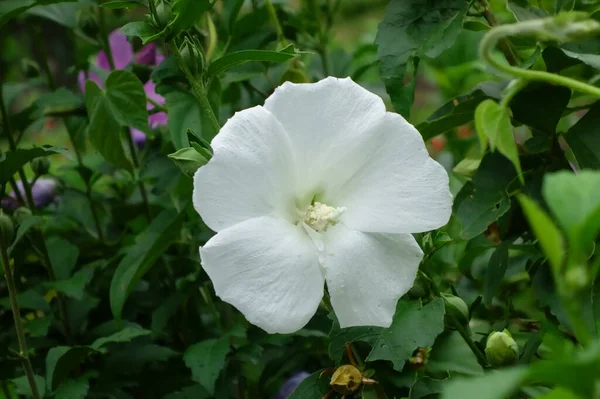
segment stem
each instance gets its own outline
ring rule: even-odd
[[[272,0],[265,0],[265,6],[267,9],[270,18],[275,28],[277,36],[278,42],[285,46],[286,42],[282,28],[275,9],[271,1]]]
[[[527,86],[527,81],[523,79],[517,79],[512,81],[506,89],[500,105],[503,108],[508,108],[510,102],[521,90]]]
[[[454,318],[452,319],[454,326],[463,339],[467,344],[476,357],[478,362],[484,369],[488,367],[486,358],[482,351],[479,349],[471,337],[470,330],[466,328],[461,324]]]
[[[0,229],[0,249],[4,273],[8,288],[11,308],[16,331],[19,348],[19,356],[22,362],[23,368],[29,384],[34,399],[40,399],[40,397],[35,380],[34,373],[29,356],[28,350],[23,327],[20,315],[20,309],[18,304],[17,293],[13,274],[12,272],[4,238]]]
[[[508,39],[501,39],[499,44],[509,64],[513,65],[518,65],[519,62],[517,58],[516,54],[512,45]],[[487,0],[480,0],[480,3],[483,7],[483,15],[488,23],[492,28],[499,25],[495,15],[492,11],[490,6]]]
[[[9,182],[12,188],[16,198],[20,205],[26,205],[26,204],[22,196],[21,192],[18,187],[15,180],[11,177],[9,180]]]
[[[207,12],[206,15],[208,29],[209,33],[207,50],[206,53],[206,57],[205,57],[207,61],[211,60],[213,54],[216,48],[218,40],[217,33],[216,29],[209,12]]]
[[[191,86],[194,95],[201,108],[206,113],[216,133],[220,130],[220,125],[208,99],[204,86],[200,81],[196,79],[186,64],[179,50],[173,41],[170,46],[171,50],[176,56],[180,67],[186,76]]]
[[[99,12],[99,25],[101,38],[100,40],[104,51],[107,57],[109,64],[111,70],[115,70],[114,57],[113,59],[112,49],[111,49],[107,31],[106,30],[106,25],[104,15],[104,11],[102,7],[100,7]]]
[[[567,87],[596,97],[600,97],[600,88],[595,87],[583,82],[563,76],[541,71],[528,70],[506,65],[498,61],[492,56],[492,52],[499,40],[512,35],[529,35],[542,32],[544,28],[544,24],[548,20],[532,20],[513,24],[498,26],[490,30],[482,39],[479,50],[481,58],[496,70],[526,81],[540,81]]]
[[[132,159],[134,165],[136,178],[142,199],[144,205],[146,216],[149,223],[152,218],[152,216],[149,204],[147,192],[144,184],[139,175],[140,164],[139,161],[136,148],[130,133],[126,128],[125,134],[130,151]]]

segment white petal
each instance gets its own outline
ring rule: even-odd
[[[328,186],[330,181],[336,180],[337,167],[355,151],[360,139],[373,125],[382,120],[385,114],[385,105],[381,99],[355,83],[350,78],[342,79],[330,77],[313,84],[295,84],[288,82],[279,87],[275,91],[265,102],[265,107],[281,122],[291,139],[299,167],[301,191],[317,191]]]
[[[393,113],[387,113],[383,121],[370,132],[368,142],[364,142],[360,152],[355,154],[352,165],[348,167],[345,177],[330,186],[322,201],[331,206],[342,206],[347,209],[340,220],[353,229],[368,232],[397,233],[413,233],[433,230],[446,224],[450,218],[452,203],[448,175],[444,168],[429,156],[421,136],[418,131],[401,116]]]
[[[200,251],[202,266],[211,279],[218,296],[235,307],[252,323],[270,333],[292,333],[304,327],[315,313],[323,296],[324,280],[313,244],[300,226],[293,225],[284,220],[273,217],[259,217],[241,223],[221,231],[208,242]]]
[[[193,202],[196,210],[211,229],[218,231],[254,217],[272,214],[287,218],[294,206],[296,174],[296,167],[289,139],[281,125],[264,107],[255,107],[237,113],[224,125],[211,144],[214,154],[208,164],[198,169],[194,177]]]
[[[333,308],[342,328],[354,326],[369,325],[387,327],[391,324],[398,299],[408,291],[413,285],[423,253],[411,234],[389,234],[365,233],[350,229],[339,223],[325,233],[326,257],[324,263],[327,285]]]

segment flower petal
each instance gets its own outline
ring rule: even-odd
[[[115,30],[109,34],[109,44],[114,62],[114,66],[116,70],[124,69],[133,60],[134,56],[133,48],[126,35],[125,35],[118,30]],[[98,66],[106,70],[111,70],[107,55],[104,51],[98,52],[97,62]]]
[[[236,113],[222,128],[211,144],[214,154],[208,164],[198,169],[194,177],[194,185],[193,200],[195,208],[209,227],[216,232],[255,217],[274,214],[292,221],[295,209],[295,192],[296,172],[295,163],[289,139],[280,123],[263,107],[258,106]]]
[[[267,216],[252,219],[223,230],[211,239],[200,251],[202,265],[212,281],[216,292],[220,298],[236,307],[250,322],[270,333],[292,333],[304,327],[315,313],[323,296],[324,279],[319,266],[314,246],[301,227],[293,225],[282,219]]]
[[[350,229],[341,223],[328,230],[324,236],[326,251],[324,263],[327,285],[333,307],[342,328],[354,326],[369,325],[387,327],[391,324],[398,299],[412,287],[423,253],[411,234],[389,234],[365,233]]]
[[[421,136],[418,131],[401,116],[393,113],[387,113],[383,121],[368,133],[368,142],[363,142],[359,152],[354,152],[349,168],[337,176],[347,175],[329,186],[323,201],[332,206],[345,206],[347,211],[340,217],[343,223],[354,229],[367,232],[398,233],[413,233],[433,230],[446,224],[450,218],[452,203],[452,196],[449,190],[448,175],[444,168],[429,156]]]
[[[295,84],[288,82],[279,87],[275,91],[265,102],[265,106],[282,124],[289,135],[297,158],[303,186],[300,190],[318,190],[328,186],[329,182],[337,179],[337,165],[346,160],[356,146],[356,141],[372,126],[381,120],[385,115],[385,106],[382,100],[348,78],[344,79],[330,77],[313,84]]]
[[[142,48],[139,52],[135,54],[135,61],[137,64],[150,65],[155,65],[156,61],[156,46],[154,43],[150,43]]]

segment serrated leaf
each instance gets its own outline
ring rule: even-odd
[[[378,46],[378,58],[380,62],[380,73],[396,111],[404,116],[408,117],[414,94],[414,87],[406,88],[404,84],[404,78],[410,58],[422,56],[435,57],[451,46],[462,29],[462,25],[469,3],[461,0],[392,0],[386,8],[384,19],[380,24],[375,42]]]
[[[229,69],[244,63],[253,61],[256,62],[268,62],[281,63],[293,58],[301,54],[300,52],[296,51],[293,45],[289,45],[280,51],[260,50],[246,50],[230,53],[216,60],[210,64],[207,71],[207,75],[210,77],[215,76]]]
[[[143,276],[171,244],[177,239],[184,213],[184,206],[179,212],[174,209],[167,209],[160,213],[144,231],[136,237],[135,244],[126,250],[126,255],[118,265],[111,282],[110,291],[110,303],[113,314],[116,319],[120,319],[124,304],[131,291]]]
[[[226,357],[230,350],[229,343],[229,337],[225,337],[218,339],[209,339],[193,345],[188,348],[184,354],[183,359],[187,367],[191,369],[192,373],[192,379],[201,385],[212,395],[215,389],[215,383],[221,371],[225,365]]]
[[[62,154],[70,157],[69,152],[65,149],[48,145],[47,145],[25,149],[21,148],[13,151],[0,152],[0,184],[8,182],[18,170],[32,160],[39,157],[52,155],[55,154]]]
[[[136,338],[141,336],[145,336],[151,334],[151,331],[147,330],[137,327],[125,327],[124,329],[109,336],[105,337],[99,338],[93,342],[90,346],[92,349],[99,350],[103,349],[107,344],[129,342]]]
[[[516,144],[508,110],[502,107],[493,100],[489,99],[480,103],[475,112],[475,122],[476,128],[481,137],[485,137],[489,140],[491,151],[497,150],[511,161],[517,171],[519,178],[524,185],[524,179],[520,162],[518,149]],[[482,148],[485,148],[485,141],[482,141]]]

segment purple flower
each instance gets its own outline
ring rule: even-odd
[[[40,208],[49,204],[54,200],[57,184],[54,179],[47,178],[38,178],[31,188],[34,204],[36,208]],[[18,208],[21,204],[17,201],[17,197],[14,192],[11,192],[7,198],[2,199],[1,203],[2,207],[13,209]],[[16,184],[19,192],[22,198],[25,198],[25,193],[22,181],[18,181]]]
[[[285,399],[289,397],[303,380],[310,376],[310,373],[303,371],[295,374],[284,382],[280,387],[279,391],[275,395],[272,399]]]
[[[134,55],[133,48],[126,36],[116,29],[109,36],[109,43],[116,69],[123,69],[133,61],[139,64],[153,65],[158,65],[165,59],[164,55],[158,53],[155,44],[151,43],[142,48],[138,53]],[[146,95],[157,103],[163,105],[165,102],[164,98],[155,92],[155,86],[152,81],[148,81],[144,86]],[[163,112],[149,115],[149,124],[152,129],[160,125],[166,125],[167,121],[167,114]],[[131,129],[132,138],[139,147],[143,146],[146,140],[146,135],[142,132],[135,129]],[[100,50],[97,57],[97,65],[103,69],[109,71],[110,67],[106,53]],[[78,77],[78,81],[81,91],[85,93],[86,72],[80,71]],[[87,72],[87,78],[95,82],[101,87],[103,86],[102,82],[98,75],[92,72]],[[149,110],[153,108],[152,104],[148,102],[147,109]]]

